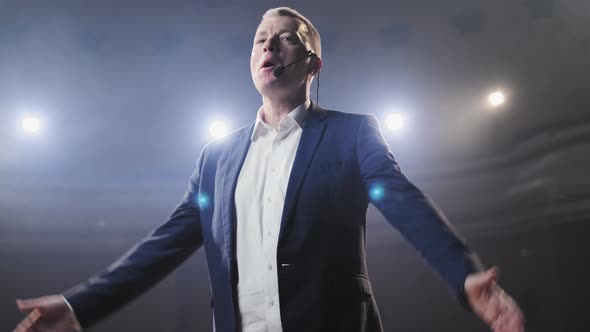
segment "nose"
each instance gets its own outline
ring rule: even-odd
[[[278,39],[274,37],[271,37],[266,40],[263,46],[264,53],[265,52],[278,52],[279,50],[277,41]]]

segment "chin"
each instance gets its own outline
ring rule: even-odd
[[[281,88],[284,84],[276,78],[272,77],[272,78],[268,77],[270,78],[263,78],[259,80],[258,81],[255,85],[258,91],[262,93],[263,92],[272,93],[273,91],[282,90],[282,88]]]

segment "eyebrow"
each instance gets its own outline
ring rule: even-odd
[[[300,39],[299,37],[299,33],[297,31],[287,30],[283,29],[285,30],[279,30],[278,35],[280,35],[286,33],[291,33],[295,35]],[[267,35],[267,32],[265,31],[260,31],[262,32],[257,32],[255,35],[255,37],[259,37],[265,35]]]

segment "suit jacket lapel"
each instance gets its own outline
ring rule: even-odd
[[[281,221],[279,237],[279,244],[284,236],[285,229],[287,228],[296,205],[298,195],[317,148],[325,130],[326,124],[323,120],[325,116],[325,111],[320,108],[316,108],[313,102],[303,125],[303,129],[289,179],[282,216]]]
[[[240,131],[235,139],[227,143],[228,145],[223,157],[222,162],[224,168],[222,173],[221,184],[221,209],[222,213],[221,217],[225,241],[225,254],[227,258],[228,270],[230,273],[230,277],[233,281],[235,265],[235,245],[236,223],[235,193],[238,177],[249,148],[251,140],[251,134],[254,127],[254,123],[251,124]]]

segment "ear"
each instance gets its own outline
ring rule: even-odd
[[[322,67],[323,63],[321,59],[317,56],[313,56],[310,63],[310,74],[315,76],[315,75],[319,73]]]

